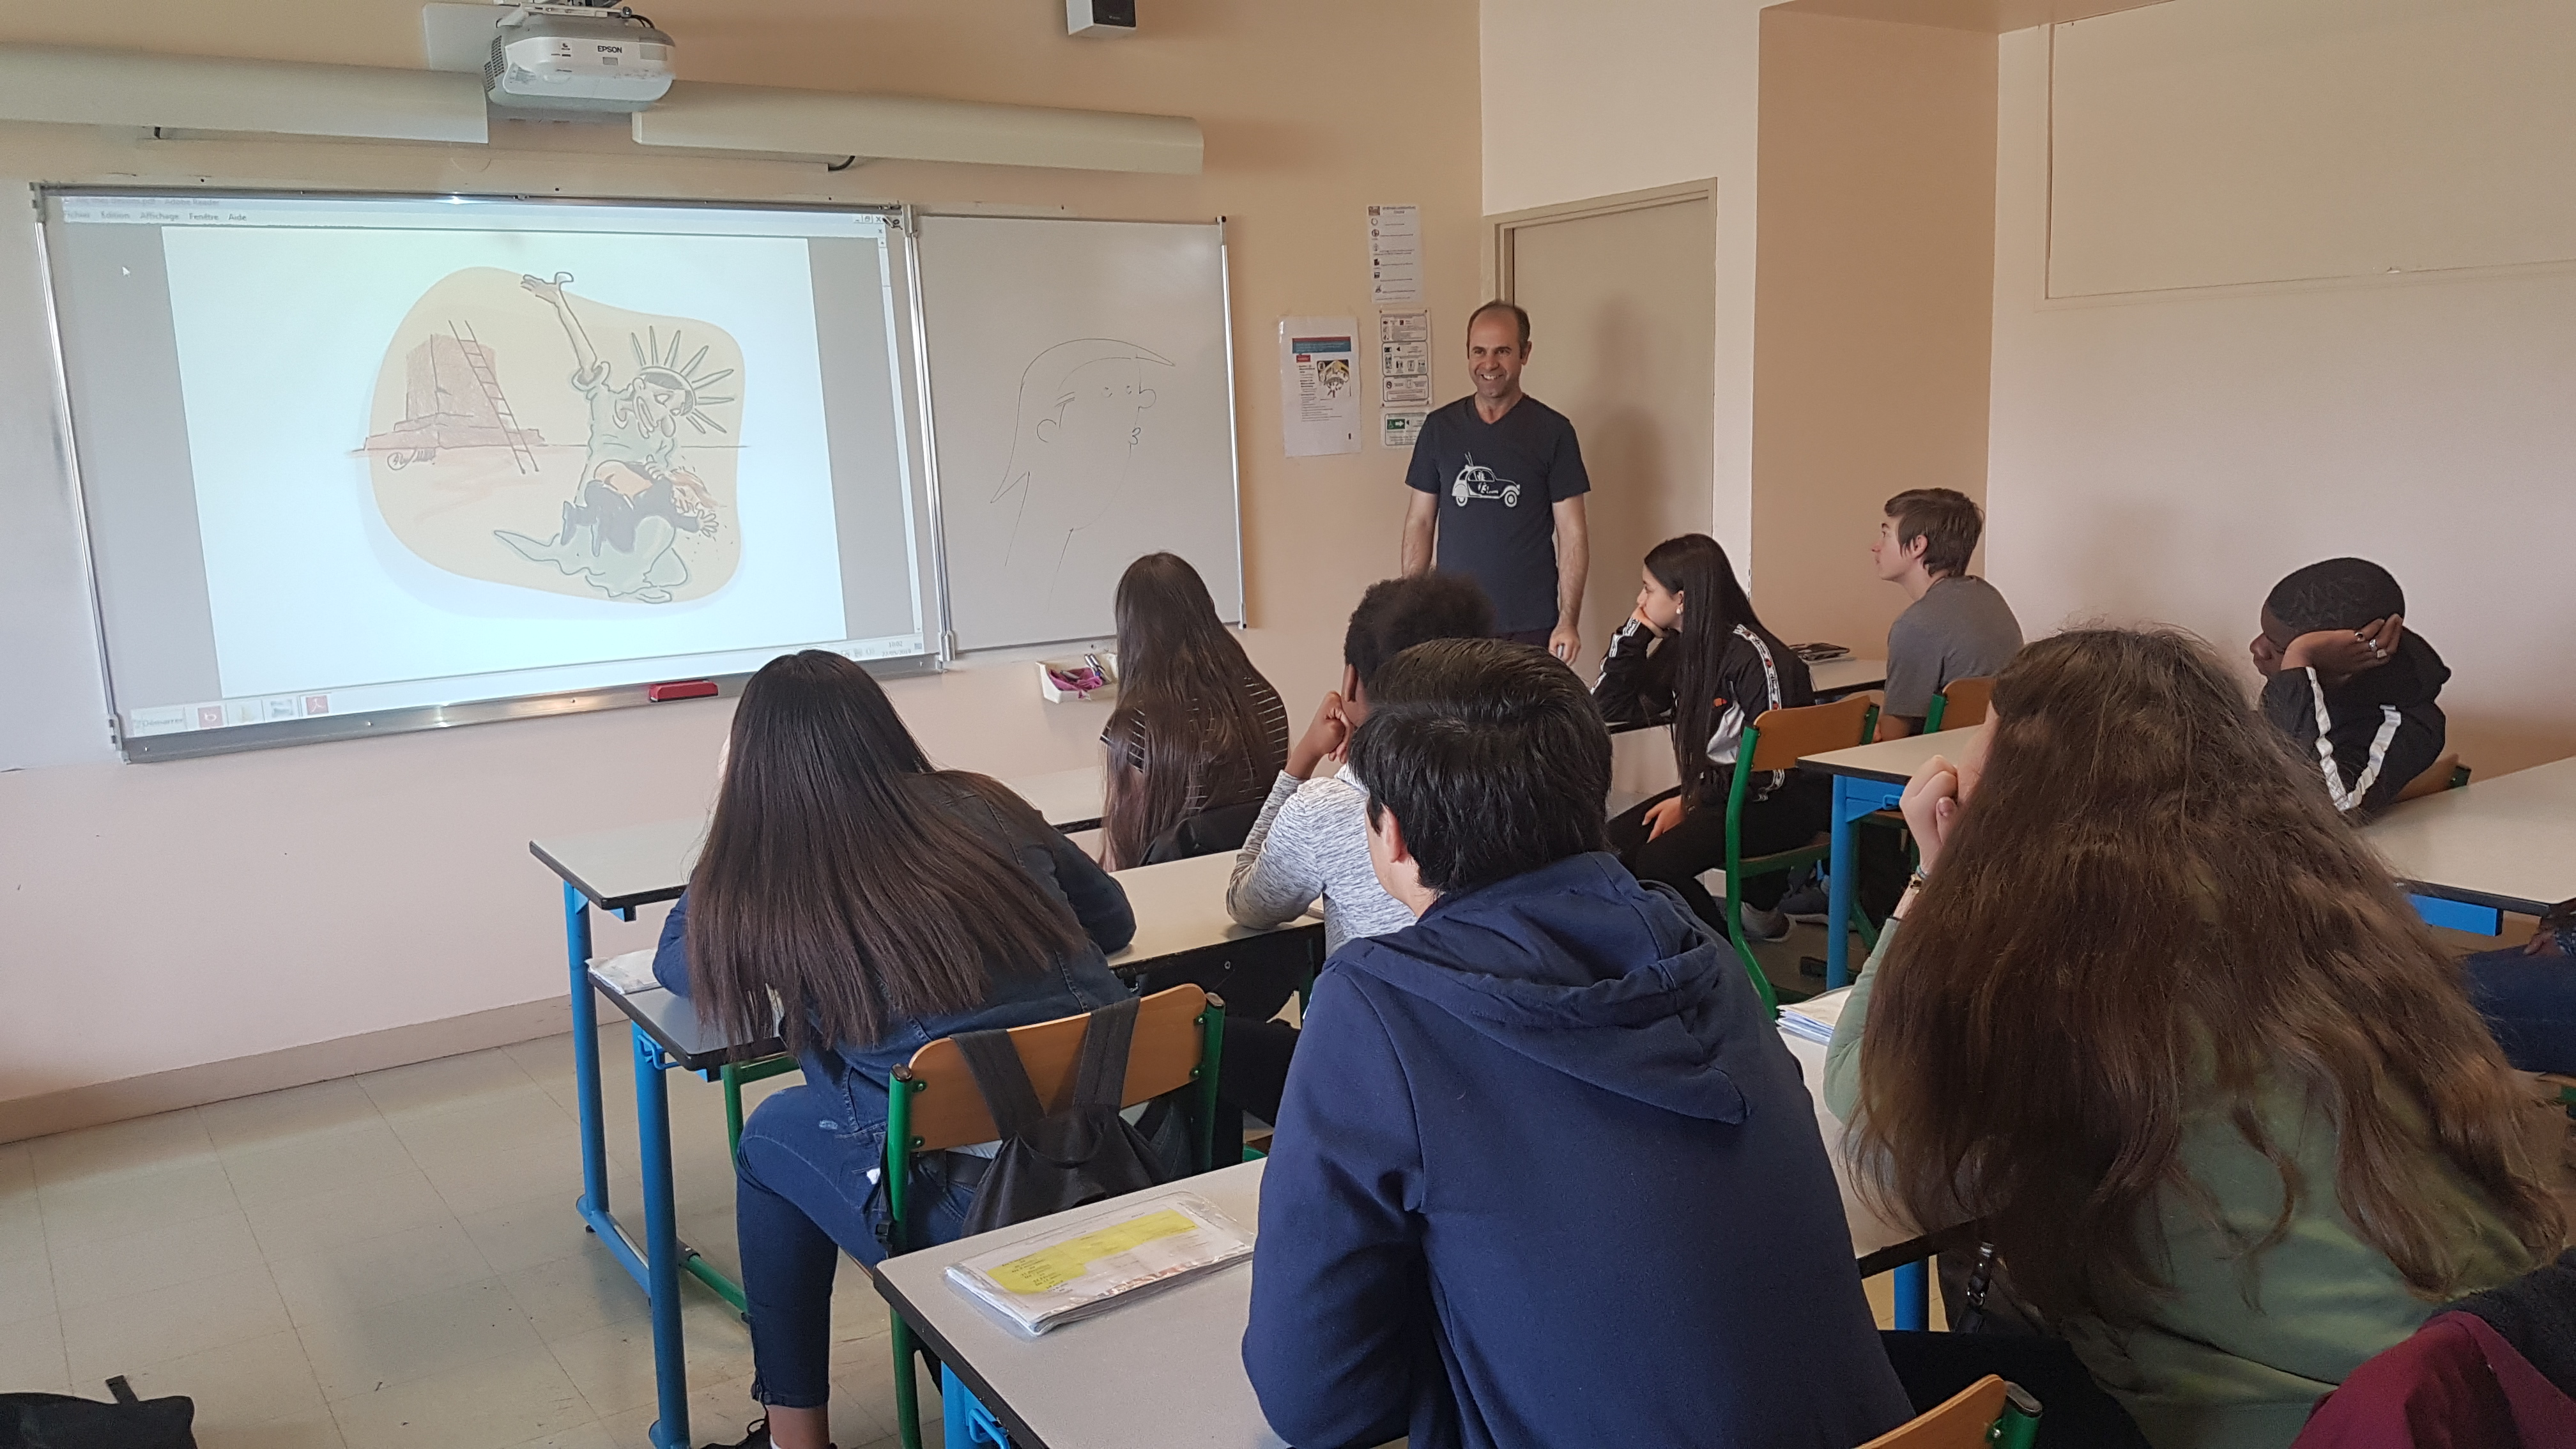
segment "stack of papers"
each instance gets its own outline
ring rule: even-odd
[[[1026,1338],[1219,1270],[1252,1254],[1253,1238],[1197,1194],[1166,1190],[1119,1199],[1108,1211],[1067,1214],[1028,1225],[1033,1231],[1004,1245],[951,1264],[945,1276],[965,1294],[997,1314]]]
[[[1842,988],[1803,1002],[1783,1006],[1777,1023],[1783,1032],[1818,1044],[1829,1044],[1844,1003],[1848,1000],[1850,988]]]

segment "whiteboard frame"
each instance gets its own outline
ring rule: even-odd
[[[1074,216],[1051,212],[955,211],[904,206],[907,239],[917,252],[918,230],[910,224],[924,218],[1100,223],[1142,225],[1213,226],[1217,250],[1220,333],[1224,340],[1224,372],[1228,435],[1228,474],[1235,562],[1235,619],[1230,626],[1241,632],[1249,629],[1248,583],[1244,563],[1240,428],[1226,216],[1221,214],[1209,220],[1115,216]],[[934,532],[939,550],[937,576],[942,624],[943,666],[971,657],[1005,657],[1057,649],[1106,636],[1076,635],[1060,638],[957,649],[949,608],[949,584],[945,538],[937,523],[940,507],[935,460],[930,468]],[[923,417],[935,449],[935,425],[931,423],[930,346],[917,264],[914,269],[914,336],[919,340]]]
[[[908,486],[905,503],[917,547],[936,546],[936,477],[923,459],[930,453],[932,425],[926,389],[926,352],[920,332],[910,207],[887,203],[833,204],[488,192],[432,192],[200,186],[94,186],[38,182],[32,187],[37,215],[36,253],[57,385],[56,409],[70,481],[105,695],[109,739],[126,763],[151,763],[271,748],[648,705],[655,678],[609,687],[453,702],[140,736],[125,734],[118,703],[84,478],[74,429],[69,371],[52,261],[47,204],[57,197],[197,195],[254,198],[288,197],[339,201],[451,199],[588,207],[651,207],[879,215],[905,244],[886,248],[890,257],[902,252],[907,284],[915,291],[911,335],[897,338],[898,354],[907,346],[924,377],[917,397],[896,368],[898,426],[902,435],[905,469],[928,489],[934,538],[922,539]],[[880,680],[936,673],[946,665],[946,571],[944,554],[929,560],[940,632],[925,612],[923,653],[857,662]],[[720,698],[737,697],[750,672],[710,676]],[[925,592],[916,587],[915,608],[923,609]]]

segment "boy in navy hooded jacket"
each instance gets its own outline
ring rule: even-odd
[[[1264,1180],[1244,1362],[1273,1430],[1302,1449],[1375,1444],[1407,1433],[1415,1449],[1537,1449],[1583,1444],[1848,1449],[1910,1416],[1866,1304],[1836,1184],[1798,1069],[1736,962],[1667,888],[1642,886],[1603,849],[1610,748],[1598,712],[1576,678],[1547,654],[1499,641],[1442,640],[1409,649],[1385,666],[1351,760],[1371,791],[1371,852],[1382,885],[1421,917],[1410,929],[1345,944],[1316,982]]]

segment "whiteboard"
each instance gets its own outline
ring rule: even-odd
[[[947,612],[959,651],[1102,637],[1113,632],[1112,597],[1120,574],[1137,555],[1166,549],[1196,566],[1227,622],[1243,621],[1230,350],[1221,225],[932,215],[919,220],[918,259]]]

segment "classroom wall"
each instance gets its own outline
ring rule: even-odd
[[[1711,533],[1742,556],[1752,535],[1752,451],[1756,39],[1763,0],[1633,0],[1573,5],[1540,0],[1480,0],[1484,210],[1489,216],[1711,178],[1717,182],[1717,316]],[[1595,511],[1617,506],[1606,490],[1589,502]],[[1595,569],[1628,567],[1625,561],[1595,559]]]
[[[1875,657],[1906,595],[1876,578],[1867,552],[1887,497],[1904,487],[1945,486],[1982,498],[1985,488],[1993,269],[1996,39],[1964,30],[1808,13],[1802,4],[1760,14],[1758,248],[1754,336],[1751,564],[1765,621],[1797,640],[1828,639]]]
[[[10,520],[12,567],[0,571],[0,652],[14,672],[0,743],[0,1138],[561,1029],[564,984],[559,897],[527,839],[692,813],[704,805],[729,705],[699,702],[147,766],[118,765],[106,748],[94,642],[77,601],[82,566],[33,261],[32,214],[12,210],[0,243],[0,514]],[[833,176],[813,165],[634,154],[620,130],[548,125],[486,147],[149,138],[77,128],[0,126],[0,179],[133,185],[191,184],[1012,206],[1132,218],[1230,218],[1250,650],[1303,719],[1337,674],[1342,620],[1361,587],[1394,570],[1404,455],[1373,446],[1357,456],[1290,460],[1281,455],[1272,357],[1278,316],[1368,312],[1365,205],[1420,204],[1434,319],[1459,319],[1478,299],[1478,37],[1469,0],[1335,1],[1293,8],[1231,0],[1152,8],[1135,38],[1070,40],[1054,0],[881,0],[843,8],[666,0],[653,14],[679,41],[687,78],[1197,116],[1207,139],[1203,176],[1137,177],[881,162]],[[399,66],[418,65],[419,6],[411,0],[285,0],[249,9],[152,1],[123,7],[13,8],[0,23],[0,39]],[[1065,768],[1090,760],[1106,707],[1041,705],[1025,663],[890,685],[908,720],[942,762],[1009,776]],[[602,929],[604,948],[647,943],[647,921]],[[1444,353],[1434,363],[1443,395],[1465,389],[1463,367]]]
[[[2083,67],[2056,77],[2057,140],[2074,131],[2085,144],[2052,146],[2051,34],[2042,28],[2004,36],[2000,52],[1988,569],[2033,633],[2088,619],[2167,621],[2197,631],[2239,660],[2263,592],[2285,571],[2324,556],[2359,553],[2387,564],[2408,588],[2410,619],[2455,670],[2444,696],[2454,744],[2486,776],[2576,752],[2576,591],[2566,587],[2576,502],[2576,211],[2561,127],[2576,37],[2566,6],[2417,0],[2178,0],[2059,29],[2059,50],[2081,43]],[[2158,187],[2208,241],[2190,250],[2195,287],[2050,298],[2051,193],[2113,199],[2132,179]],[[2444,185],[2541,198],[2500,234],[2497,209],[2418,206],[2409,178],[2445,156],[2484,170]],[[2208,140],[2207,112],[2239,118],[2196,177],[2144,142],[2167,130],[2184,150]],[[2097,247],[2078,274],[2091,289],[2138,270]],[[2501,234],[2520,249],[2521,264],[2491,264]],[[2410,120],[2396,145],[2381,113],[2392,105]]]

